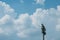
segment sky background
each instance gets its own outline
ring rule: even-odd
[[[42,24],[44,24],[46,28],[46,33],[47,33],[45,37],[45,40],[60,40],[60,0],[0,0],[0,40],[42,40],[41,25]]]

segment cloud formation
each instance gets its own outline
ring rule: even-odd
[[[36,4],[42,4],[42,6],[45,2],[45,0],[35,0],[36,2]]]
[[[0,1],[0,18],[7,14],[11,16],[16,17],[16,13],[14,9],[9,6],[11,5],[9,5],[4,2]]]
[[[40,37],[41,37],[41,29],[40,29],[40,25],[41,23],[44,23],[47,27],[45,28],[50,29],[47,31],[48,33],[47,35],[49,34],[50,30],[53,30],[53,33],[55,30],[58,30],[59,31],[60,30],[60,6],[57,6],[57,9],[54,8],[50,8],[50,9],[42,9],[42,8],[37,8],[36,11],[32,15],[29,15],[28,13],[22,14],[19,15],[19,17],[17,19],[14,18],[16,17],[16,12],[14,11],[14,9],[11,8],[8,4],[5,3],[5,2],[0,1],[0,34],[4,34],[4,35],[12,35],[13,33],[15,33],[15,35],[17,35],[17,37],[19,37],[19,38],[27,38],[28,37],[29,38],[29,37],[32,37],[32,36],[35,37],[35,38],[40,40]],[[57,24],[57,25],[54,25],[54,24]],[[52,25],[52,27],[49,26]],[[54,26],[56,26],[54,27]],[[51,28],[53,28],[51,29]],[[55,28],[55,29],[54,29]],[[50,36],[51,37],[51,36]],[[38,37],[38,38],[37,38]]]
[[[0,15],[1,13],[0,20],[0,34],[4,35],[2,34],[7,35],[8,35],[12,34],[16,32],[16,35],[19,37],[23,37],[21,38],[25,37],[29,37],[29,34],[33,34],[35,32],[39,31],[39,28],[37,28],[32,24],[32,20],[30,15],[28,13],[22,14],[16,19],[15,18],[16,15],[14,9],[11,8],[10,5],[9,5],[4,2],[0,1],[0,9],[3,9],[1,10],[0,11]],[[3,10],[5,11],[2,11]],[[27,30],[28,30],[28,31],[27,32]]]
[[[24,3],[24,1],[22,0],[20,0],[20,3]]]

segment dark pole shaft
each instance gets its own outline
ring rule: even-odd
[[[43,40],[44,40],[44,33],[43,35]]]

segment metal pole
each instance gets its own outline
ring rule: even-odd
[[[44,33],[43,35],[43,40],[44,40]]]

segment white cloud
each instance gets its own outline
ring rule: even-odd
[[[21,31],[27,28],[28,27],[30,27],[32,21],[31,20],[29,15],[27,14],[21,14],[18,19],[14,21],[14,23],[18,30],[19,28]],[[18,26],[18,27],[17,28],[17,26]]]
[[[60,15],[60,5],[58,6],[57,7],[56,15],[59,17]]]
[[[60,31],[60,18],[58,18],[57,21],[56,30],[59,31]]]
[[[56,30],[59,31],[60,31],[60,24],[56,25]]]
[[[59,31],[60,31],[60,6],[57,6],[57,12],[56,13],[57,17],[57,21],[56,30]]]
[[[57,6],[57,10],[60,11],[60,6]]]
[[[9,5],[3,2],[0,1],[0,8],[1,10],[0,10],[0,14],[1,16],[0,16],[0,26],[1,28],[0,28],[0,34],[2,33],[2,34],[9,35],[9,34],[12,34],[15,33],[18,37],[20,37],[20,38],[25,38],[31,36],[31,34],[33,34],[32,36],[35,34],[36,35],[40,36],[40,32],[41,32],[40,25],[41,23],[47,23],[47,24],[50,24],[50,22],[53,24],[55,23],[58,22],[56,26],[56,30],[60,31],[60,27],[59,26],[60,26],[60,22],[59,21],[60,21],[60,19],[56,17],[59,17],[58,14],[60,14],[60,11],[59,11],[60,9],[59,9],[59,6],[57,7],[57,9],[54,8],[50,8],[50,9],[42,9],[42,8],[37,8],[36,11],[32,15],[30,15],[28,13],[22,14],[19,15],[19,17],[17,19],[14,19],[16,15],[16,14],[15,14],[14,9],[11,8]],[[52,19],[54,22],[52,22]],[[57,21],[59,19],[59,21]],[[15,16],[12,15],[15,15]],[[38,35],[39,32],[39,35]],[[3,10],[3,11],[2,11]],[[56,21],[55,20],[56,20]],[[50,26],[50,25],[49,26]],[[36,34],[35,33],[36,33]]]
[[[0,18],[4,16],[6,14],[7,14],[13,17],[17,17],[16,16],[15,10],[10,7],[10,5],[9,5],[4,2],[0,1]]]
[[[13,26],[12,28],[13,24],[13,22],[12,21],[14,20],[10,17],[12,16],[6,15],[4,16],[0,19],[0,28],[1,26],[0,32],[5,35],[9,35],[9,34],[13,33]]]
[[[10,31],[14,28],[12,27],[13,25],[13,20],[16,16],[16,14],[15,10],[10,7],[10,5],[9,5],[4,2],[0,1],[0,27],[3,29],[0,29],[1,33],[7,35],[11,33],[13,31]],[[9,31],[9,32],[8,33],[8,31]]]
[[[1,35],[4,31],[3,32],[2,28],[0,28],[0,33]]]
[[[41,21],[46,17],[44,16],[48,15],[48,10],[45,10],[44,8],[44,10],[40,8],[36,9],[36,12],[32,13],[34,14],[32,15],[27,14],[29,13],[21,14],[18,19],[14,21],[15,25],[15,29],[18,31],[17,36],[18,34],[21,38],[21,35],[23,37],[27,37],[28,36],[29,38],[29,34],[34,33],[38,31],[40,32],[39,29],[40,31],[40,27]],[[43,14],[42,15],[42,13],[43,13]],[[27,30],[28,30],[28,31],[27,32]]]
[[[24,3],[24,1],[22,0],[20,0],[20,3]]]
[[[29,33],[34,33],[34,31],[33,30],[39,30],[39,29],[36,29],[32,23],[32,21],[30,15],[28,15],[27,13],[26,14],[21,14],[18,19],[14,21],[15,25],[14,27],[15,27],[15,30],[19,31],[17,32],[17,36],[19,36],[19,37],[28,37],[28,35]],[[34,29],[32,30],[32,29]],[[27,31],[27,30],[29,30]],[[33,32],[32,31],[33,31]]]
[[[5,24],[9,19],[10,21],[10,16],[8,15],[6,15],[0,19],[0,25],[3,24]]]
[[[17,33],[17,36],[23,38],[29,37],[25,34],[24,30],[23,32],[21,32]]]
[[[42,6],[45,2],[45,0],[35,0],[36,2],[36,4],[42,4]]]
[[[36,27],[42,23],[42,21],[45,17],[46,16],[48,15],[48,10],[45,10],[44,8],[44,10],[40,8],[36,9],[36,11],[37,12],[33,13],[33,15],[31,15],[32,22]]]

